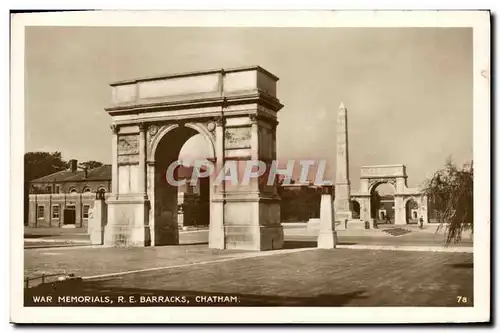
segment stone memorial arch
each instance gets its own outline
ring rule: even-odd
[[[359,206],[361,220],[368,221],[372,218],[371,213],[371,197],[377,186],[383,183],[387,183],[393,186],[394,190],[394,210],[395,224],[407,224],[407,203],[412,199],[418,206],[418,218],[422,217],[425,223],[428,223],[427,199],[420,189],[416,188],[408,188],[407,183],[406,166],[402,165],[390,165],[368,166],[361,167],[360,184],[360,191],[356,193],[351,193],[351,201],[356,202]]]
[[[177,220],[177,188],[166,181],[165,173],[169,166],[178,159],[180,148],[191,137],[199,133],[204,138],[210,160],[215,166],[215,171],[223,170],[229,162],[241,166],[246,160],[263,161],[269,164],[276,159],[276,140],[277,112],[283,107],[276,95],[277,77],[259,66],[233,69],[224,69],[137,79],[111,83],[113,103],[106,111],[111,115],[113,136],[112,191],[107,200],[108,216],[104,234],[104,244],[114,246],[152,246],[178,244],[179,240]],[[220,249],[240,249],[267,250],[281,248],[283,244],[283,231],[280,221],[280,208],[276,185],[267,185],[254,178],[246,185],[215,181],[216,171],[210,178],[210,204],[209,247]]]

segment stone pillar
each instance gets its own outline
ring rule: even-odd
[[[400,193],[404,193],[404,189],[406,188],[406,178],[404,177],[397,177],[396,180],[395,185],[394,183],[395,189],[395,194]]]
[[[225,249],[224,224],[224,215],[225,193],[224,183],[219,184],[215,184],[215,179],[217,175],[222,169],[224,166],[224,141],[225,119],[221,117],[216,118],[215,141],[216,146],[215,149],[215,172],[212,173],[210,181],[211,190],[212,192],[211,199],[209,235],[209,248],[221,249]]]
[[[149,201],[149,226],[151,241],[152,246],[158,245],[156,244],[155,225],[155,200],[154,202],[155,196],[155,162],[149,159],[146,164],[147,164],[147,193]],[[149,155],[147,159],[151,158]]]
[[[272,156],[271,156],[273,161],[277,161],[276,132],[278,121],[277,121],[272,124]],[[276,180],[273,193],[276,197],[279,197],[278,193],[278,189],[277,182]],[[281,213],[280,215],[280,222],[281,220]],[[269,164],[268,167],[269,168],[270,168]]]
[[[111,191],[115,196],[117,198],[119,193],[118,188],[118,177],[119,179],[118,172],[118,133],[119,127],[116,125],[110,125],[113,134],[112,141],[112,181]]]
[[[224,240],[225,248],[232,249],[240,249],[262,251],[282,248],[284,242],[283,229],[281,225],[279,197],[276,195],[275,184],[267,186],[260,185],[258,177],[252,176],[248,185],[228,183],[224,190]],[[272,124],[276,121],[259,114],[259,107],[254,113],[246,116],[235,117],[231,119],[231,124],[226,127],[224,141],[224,153],[237,158],[240,169],[248,167],[243,161],[252,161],[255,166],[257,161],[265,162],[271,160],[275,143],[269,130],[274,131]]]
[[[259,121],[257,117],[258,116],[252,115],[250,116],[251,124],[251,136],[250,140],[251,142],[251,160],[254,161],[258,161],[260,156],[259,153]],[[252,191],[258,193],[259,191],[259,184],[258,179],[251,179],[251,183]]]
[[[370,201],[370,197],[365,197],[360,200],[360,219],[364,221],[370,221],[371,217],[371,212]]]
[[[395,224],[398,225],[405,225],[406,223],[406,212],[404,202],[404,198],[401,196],[394,195],[395,207]]]
[[[180,228],[181,231],[184,226],[184,215],[185,211],[184,207],[185,201],[185,196],[183,192],[178,191],[177,200],[177,223],[179,230]]]
[[[108,246],[122,246],[139,247],[151,245],[151,234],[149,226],[149,202],[147,198],[145,187],[146,168],[145,167],[146,158],[145,135],[145,128],[139,125],[139,133],[136,141],[131,141],[137,145],[139,166],[136,174],[138,186],[131,191],[120,193],[119,186],[119,176],[123,176],[125,180],[130,176],[130,169],[125,169],[124,174],[119,174],[118,156],[120,153],[118,145],[117,134],[114,138],[113,147],[116,152],[113,152],[112,178],[114,195],[108,197],[106,203],[108,207],[108,222],[105,227],[104,244]]]
[[[420,202],[421,201],[419,206],[420,210],[421,217],[423,218],[424,222],[425,223],[429,223],[428,217],[428,199],[426,195],[423,195],[422,194]],[[419,217],[420,219],[420,216]]]
[[[321,196],[320,221],[320,227],[317,244],[317,248],[330,249],[336,248],[338,241],[337,233],[335,230],[335,222],[333,218],[333,209],[332,198],[331,194],[326,191],[324,191]]]
[[[369,179],[365,178],[361,178],[360,181],[360,192],[365,195],[370,195],[369,188]]]
[[[345,108],[343,103],[340,104],[337,120],[336,170],[335,193],[335,200],[334,204],[335,210],[335,221],[343,221],[352,219],[352,214],[350,208],[350,192],[349,169],[348,146],[347,119],[347,109]]]
[[[94,203],[94,207],[92,210],[92,215],[89,219],[88,224],[88,229],[90,237],[91,244],[96,245],[100,245],[104,244],[104,226],[106,225],[107,217],[107,207],[105,201],[100,199],[96,199]]]
[[[147,199],[147,189],[146,187],[147,183],[146,179],[147,175],[146,168],[146,132],[147,126],[142,122],[139,126],[139,169],[138,174],[139,172],[139,181],[138,179],[139,192]]]

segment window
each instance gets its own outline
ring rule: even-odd
[[[84,219],[88,219],[89,217],[89,212],[90,206],[88,205],[84,205],[83,208],[83,217]]]
[[[45,206],[43,205],[38,205],[37,208],[37,219],[44,219],[44,212]]]
[[[76,188],[71,188],[69,192],[71,194],[76,194],[77,192]]]
[[[90,193],[91,191],[91,189],[87,187],[86,187],[83,192],[84,193]]]
[[[417,217],[417,213],[415,210],[413,213],[413,218],[416,219]]]
[[[52,219],[59,219],[60,213],[60,206],[58,205],[53,205],[52,208]]]
[[[55,187],[55,192],[56,194],[60,192],[60,187],[61,186],[57,185]]]
[[[105,198],[106,190],[102,187],[100,187],[97,192],[96,198],[100,200],[106,199]]]

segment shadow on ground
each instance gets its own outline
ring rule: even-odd
[[[454,268],[469,269],[473,269],[473,263],[471,262],[469,263],[462,263],[448,264]]]
[[[309,248],[316,248],[317,246],[317,241],[288,240],[290,241],[284,241],[283,249],[290,249]],[[337,244],[342,245],[354,245],[358,243],[353,242],[340,242]]]
[[[106,286],[106,280],[92,281],[77,280],[69,282],[58,282],[25,289],[24,306],[124,306],[128,307],[135,306],[257,306],[342,306],[354,299],[363,299],[369,297],[362,295],[366,292],[362,290],[341,294],[322,294],[311,297],[277,296],[269,295],[214,293],[186,290],[161,290],[119,287],[112,287]],[[36,300],[38,296],[45,296],[45,301]],[[47,296],[52,296],[49,302]]]
[[[286,240],[283,245],[282,249],[290,249],[311,248],[316,248],[317,246],[317,241],[301,240]],[[185,246],[190,246],[207,245],[208,247],[208,242],[180,242],[179,246],[180,245]],[[337,244],[342,245],[354,245],[358,243],[353,242],[340,242]],[[172,246],[170,245],[165,245],[168,246]]]

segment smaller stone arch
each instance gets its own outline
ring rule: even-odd
[[[83,190],[82,189],[82,193],[91,193],[92,191],[92,190],[89,186],[85,186]]]
[[[353,219],[360,219],[361,215],[361,203],[355,198],[351,198],[351,207],[352,215]]]
[[[417,224],[418,222],[419,216],[420,206],[417,199],[412,196],[404,199],[405,217],[407,223],[410,224]]]
[[[78,192],[76,188],[77,187],[72,186],[72,188],[71,186],[68,192],[70,194],[77,194]]]
[[[409,196],[405,198],[404,199],[404,205],[406,205],[409,201],[413,201],[418,204],[419,202],[419,198],[416,197],[412,195],[413,196]]]

